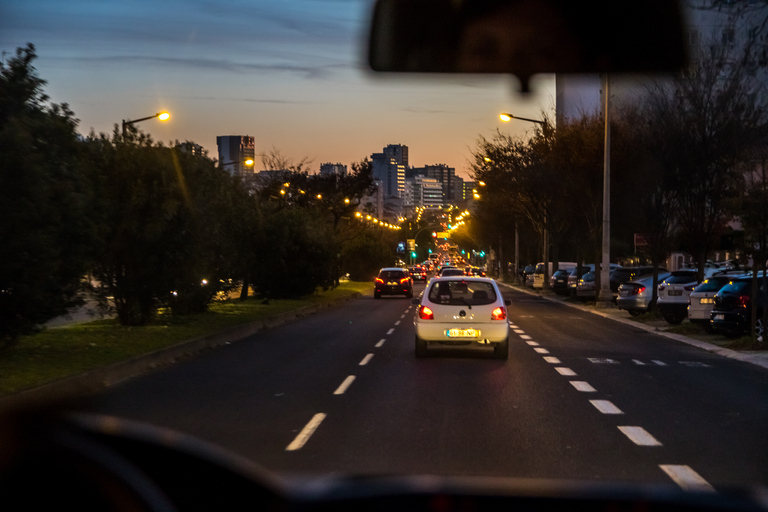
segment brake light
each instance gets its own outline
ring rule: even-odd
[[[434,319],[434,315],[432,311],[429,307],[423,305],[419,307],[419,309],[418,314],[420,319],[428,320],[430,319]]]
[[[739,307],[743,307],[745,308],[748,306],[750,297],[747,295],[742,295],[737,297],[736,296],[737,303]]]
[[[376,277],[378,278],[375,278],[375,282],[379,283],[384,284],[384,280],[380,278]]]
[[[507,316],[506,315],[506,311],[504,307],[496,307],[492,312],[492,320],[505,320]]]
[[[401,278],[400,282],[401,284],[404,283],[408,282],[411,279],[408,277],[404,277],[406,278]]]
[[[636,295],[641,293],[645,291],[647,287],[643,286],[638,286],[640,287],[636,287],[631,290],[631,293]]]

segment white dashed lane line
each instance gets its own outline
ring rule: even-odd
[[[581,392],[596,392],[596,389],[590,385],[590,384],[585,381],[570,381],[571,385],[576,389]]]
[[[619,426],[618,429],[628,437],[631,441],[640,446],[662,446],[662,444],[643,428],[635,426]]]
[[[525,331],[520,329],[513,329],[513,331],[517,334],[525,334]]]
[[[377,348],[381,347],[385,343],[386,339],[382,339],[374,346]]]
[[[657,360],[652,360],[653,363],[659,366],[667,366],[667,364],[661,361]]]
[[[556,367],[555,369],[560,375],[567,376],[576,376],[577,374],[572,369],[565,367]]]
[[[374,354],[373,353],[369,353],[363,358],[359,364],[359,366],[363,366],[367,365],[369,361],[373,358]]]
[[[686,465],[660,465],[659,467],[676,483],[683,489],[687,491],[697,491],[714,492],[714,488],[702,477],[690,467]]]
[[[611,402],[607,400],[590,400],[590,403],[603,414],[611,414],[618,415],[625,414]]]
[[[395,329],[394,328],[390,328],[387,332],[387,333],[385,334],[390,335],[394,332]]]
[[[637,365],[643,366],[647,364],[639,360],[635,359],[631,360]]]
[[[354,375],[350,375],[345,379],[339,387],[335,390],[333,394],[336,395],[341,395],[345,393],[345,392],[353,382],[354,381],[356,377]]]
[[[543,358],[546,362],[553,364],[561,364],[561,361],[556,357],[552,356],[548,356]]]
[[[394,325],[396,326],[400,325],[401,321],[399,320],[395,322]]]
[[[327,414],[323,413],[317,413],[291,443],[286,447],[285,451],[293,451],[301,449],[306,443],[325,418]]]
[[[543,354],[549,354],[549,351],[546,349],[541,347],[537,347],[533,349],[538,353]]]
[[[531,340],[529,340],[525,342],[530,346],[539,346],[539,343]]]
[[[524,340],[528,340],[532,339],[532,337],[528,335],[522,334],[520,334],[519,337]]]

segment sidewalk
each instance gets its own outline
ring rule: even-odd
[[[567,297],[560,296],[553,294],[543,294],[526,287],[512,285],[497,281],[500,286],[543,298],[550,301],[559,303],[613,320],[637,328],[683,343],[729,358],[745,362],[768,369],[768,351],[738,351],[722,347],[712,343],[680,334],[664,332],[671,325],[663,320],[647,323],[631,320],[631,316],[627,311],[616,308],[597,309],[596,307],[566,301]],[[702,338],[710,337],[715,338],[719,335],[701,335]]]

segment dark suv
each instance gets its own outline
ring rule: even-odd
[[[391,268],[385,268],[381,269],[378,275],[375,279],[374,298],[379,299],[383,295],[404,295],[410,299],[413,295],[413,284],[411,276],[408,270],[403,268],[393,267]]]
[[[752,299],[752,276],[733,278],[731,282],[719,290],[714,298],[714,306],[710,315],[710,320],[713,330],[722,333],[728,337],[737,337],[749,331],[751,321]],[[758,277],[757,317],[756,332],[757,336],[763,336],[763,329],[762,320],[765,303],[764,297],[765,287],[768,283],[764,277]]]

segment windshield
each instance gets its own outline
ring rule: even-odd
[[[711,268],[762,269],[766,262],[768,203],[768,38],[768,2],[686,2],[685,50],[692,63],[673,75],[537,73],[523,78],[491,73],[386,74],[373,71],[367,59],[374,0],[125,0],[3,1],[0,22],[0,399],[34,390],[89,390],[86,409],[176,429],[226,448],[284,476],[429,474],[724,488],[768,485],[768,387],[765,311],[755,306],[715,319],[710,299],[686,302],[686,291],[646,287],[642,294],[620,295],[610,278],[639,279],[647,269],[694,270],[665,283],[695,284]],[[533,70],[526,48],[546,64],[583,53],[583,36],[561,17],[580,9],[527,0],[515,3],[511,14],[532,23],[515,32],[485,9],[508,2],[438,2],[466,15],[467,27],[457,34],[466,71],[490,56]],[[606,19],[607,42],[589,33],[590,49],[629,37],[632,16]],[[415,319],[439,336],[459,333],[418,359]],[[418,32],[419,19],[397,18],[393,34],[416,32],[416,42],[441,35],[440,20]],[[484,323],[508,326],[508,359],[493,359],[488,345],[499,342]],[[424,301],[451,306],[443,317],[429,318]],[[573,275],[572,264],[583,270],[582,286],[549,278]],[[666,48],[642,47],[638,54],[662,59]],[[603,276],[604,262],[625,267]]]

